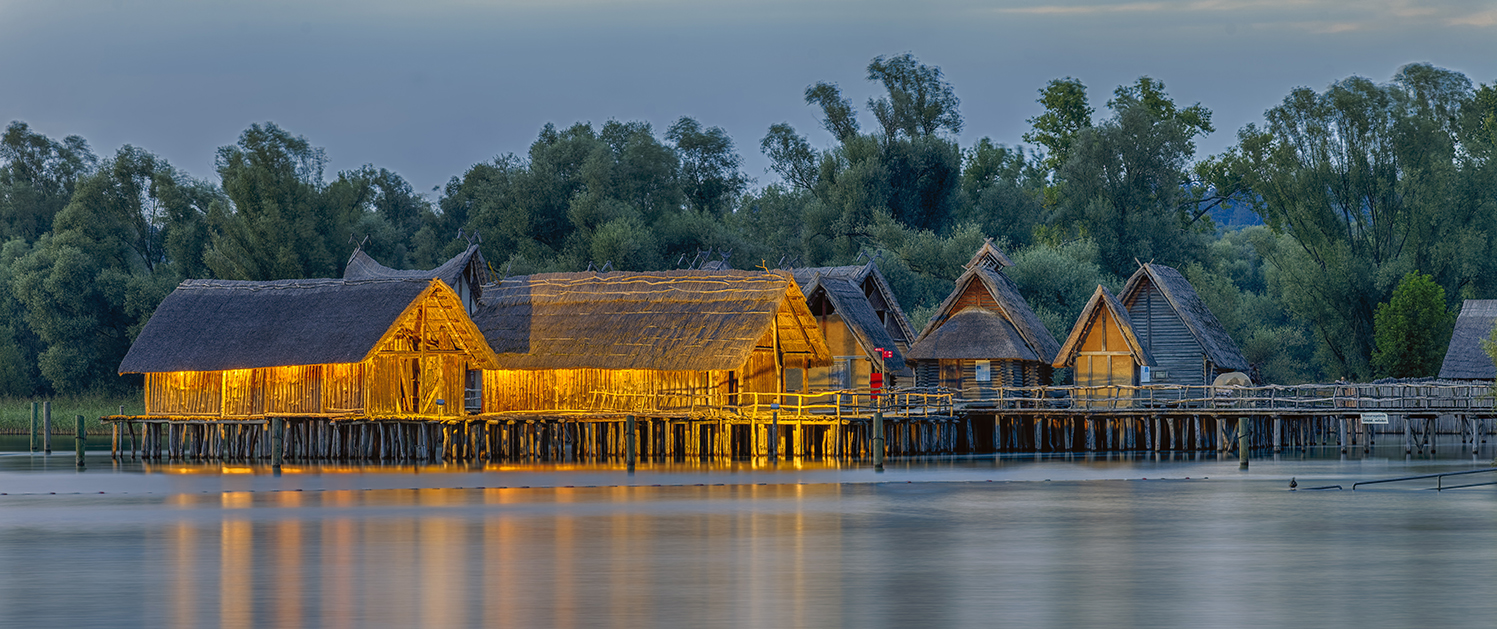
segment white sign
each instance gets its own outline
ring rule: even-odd
[[[1389,422],[1389,417],[1387,413],[1363,413],[1360,415],[1361,419],[1361,423],[1365,425],[1387,425]]]
[[[1146,365],[1140,367],[1140,384],[1147,384],[1151,382],[1151,367]]]
[[[975,363],[975,380],[978,382],[991,382],[991,361],[987,360],[977,360]]]

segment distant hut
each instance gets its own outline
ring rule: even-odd
[[[679,270],[664,272],[557,273],[512,277],[488,289],[475,320],[497,356],[500,369],[485,372],[485,407],[488,412],[535,410],[586,410],[677,411],[775,401],[774,396],[747,395],[785,393],[787,382],[802,381],[807,370],[830,364],[828,351],[802,295],[789,274],[736,271]]]
[[[1145,368],[1154,367],[1155,361],[1148,348],[1140,339],[1130,313],[1116,297],[1103,286],[1098,286],[1082,311],[1075,325],[1053,360],[1054,368],[1071,368],[1075,385],[1085,388],[1077,396],[1083,398],[1117,398],[1122,392],[1110,387],[1131,387],[1139,385]]]
[[[962,399],[983,399],[996,396],[998,387],[1048,386],[1051,380],[1051,364],[1058,349],[1055,339],[1020,294],[1017,285],[998,270],[1012,264],[989,240],[974,256],[965,273],[956,280],[954,290],[939,307],[913,344],[905,358],[915,366],[917,387],[939,386],[957,390]]]
[[[1221,374],[1235,371],[1248,373],[1250,366],[1233,340],[1215,316],[1205,305],[1189,282],[1175,268],[1146,262],[1129,279],[1119,297],[1133,323],[1138,339],[1156,361],[1148,372],[1148,379],[1140,382],[1152,384],[1204,385],[1212,383]]]
[[[492,351],[467,315],[456,292],[437,279],[336,280],[320,279],[264,282],[189,280],[182,283],[159,305],[118,368],[120,373],[145,373],[145,414],[175,418],[331,417],[436,418],[478,411],[464,404],[465,397],[477,401],[477,391],[467,396],[466,385],[478,383],[480,370],[498,367]]]
[[[482,296],[482,287],[493,280],[477,244],[472,244],[465,250],[438,267],[428,270],[397,270],[382,265],[358,248],[352,254],[345,267],[344,280],[389,279],[441,279],[458,294],[468,314],[474,313]]]
[[[913,329],[887,282],[872,261],[864,265],[798,268],[793,273],[831,353],[832,363],[829,367],[811,369],[804,387],[810,391],[868,387],[873,371],[885,372],[884,386],[891,387],[913,380],[913,373],[905,364],[905,354],[914,336]],[[878,349],[886,350],[892,355],[887,359],[879,355]],[[786,384],[792,390],[800,390],[799,382]]]
[[[1439,375],[1440,379],[1490,381],[1497,380],[1497,367],[1481,345],[1491,334],[1497,319],[1497,300],[1465,300],[1455,325],[1452,335]]]

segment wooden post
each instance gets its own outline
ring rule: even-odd
[[[43,440],[44,454],[50,455],[52,450],[51,445],[51,434],[52,430],[51,413],[51,402],[47,401],[43,403]]]
[[[31,420],[30,443],[30,452],[35,453],[39,447],[39,411],[37,402],[31,402]]]
[[[273,472],[279,474],[283,456],[284,424],[284,419],[280,418],[272,418],[271,423],[271,458]]]
[[[774,463],[778,461],[778,449],[780,438],[780,434],[778,422],[778,410],[780,406],[777,401],[770,405],[772,413],[772,418],[768,440],[769,450],[768,455],[770,462]]]
[[[1273,419],[1273,451],[1278,454],[1281,450],[1282,440],[1282,418],[1276,415]]]
[[[85,419],[83,415],[77,415],[75,425],[75,455],[76,467],[80,469],[85,468],[84,454],[86,442],[86,438]]]
[[[873,447],[874,469],[878,472],[883,472],[884,450],[885,439],[884,432],[883,417],[881,411],[875,411],[873,418]]]
[[[1344,414],[1339,418],[1340,442],[1340,453],[1345,455],[1348,451],[1348,441],[1347,418]]]
[[[625,437],[626,461],[627,467],[630,472],[634,471],[636,462],[636,444],[635,440],[636,418],[632,415],[626,416]]]
[[[1237,430],[1238,434],[1239,446],[1240,469],[1247,469],[1249,465],[1249,455],[1250,445],[1248,428],[1249,420],[1247,417],[1239,417]]]

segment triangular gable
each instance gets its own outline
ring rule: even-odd
[[[468,316],[459,296],[444,281],[432,277],[426,290],[411,301],[364,357],[364,361],[370,360],[374,355],[391,347],[399,336],[412,333],[417,325],[416,321],[423,308],[427,309],[424,326],[438,325],[450,336],[456,345],[473,359],[474,366],[485,369],[499,369],[498,361],[476,324]],[[424,334],[431,335],[428,329]]]
[[[834,307],[866,355],[874,356],[875,350],[881,348],[891,351],[893,355],[887,362],[897,371],[903,369],[904,357],[894,339],[890,336],[860,288],[846,279],[817,275],[803,291],[810,297],[820,291]]]
[[[1127,345],[1138,363],[1145,366],[1154,366],[1153,357],[1138,339],[1127,311],[1116,297],[1104,287],[1099,285],[1081,313],[1066,341],[1057,353],[1051,365],[1057,368],[1070,367],[1088,335],[1092,332],[1095,323],[1103,312],[1110,313]]]
[[[991,268],[979,265],[969,269],[957,280],[954,289],[942,303],[915,341],[918,345],[949,319],[966,308],[973,307],[983,308],[998,313],[1006,319],[1025,345],[1044,362],[1052,361],[1058,348],[1053,337],[1023,299],[1010,279]]]
[[[970,269],[983,266],[997,270],[1015,265],[994,243],[992,239],[988,238],[964,267]]]
[[[819,276],[843,279],[862,290],[865,285],[871,285],[888,307],[888,311],[893,317],[906,342],[912,342],[916,334],[886,278],[882,274],[873,260],[860,266],[854,265],[826,267],[806,267],[790,270],[804,294],[809,295],[812,282]]]
[[[1147,284],[1155,286],[1210,360],[1220,368],[1231,370],[1246,371],[1251,368],[1237,345],[1187,280],[1174,268],[1152,263],[1144,263],[1128,280],[1120,296],[1120,303],[1132,303]]]

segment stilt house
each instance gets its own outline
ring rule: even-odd
[[[1146,262],[1129,278],[1119,298],[1134,324],[1138,339],[1157,362],[1149,370],[1148,384],[1206,385],[1212,383],[1218,375],[1234,371],[1247,372],[1250,366],[1233,340],[1215,316],[1205,305],[1189,282],[1175,268]]]
[[[885,279],[872,261],[860,266],[815,267],[795,269],[793,273],[831,353],[831,366],[809,369],[806,382],[787,381],[787,391],[805,390],[818,391],[869,387],[871,373],[884,371],[884,386],[889,388],[913,382],[913,372],[906,366],[904,354],[909,348],[914,331]],[[889,350],[892,356],[885,359],[876,350]]]
[[[346,264],[344,275],[345,280],[389,279],[440,279],[455,291],[461,299],[466,311],[470,316],[475,312],[482,295],[482,287],[492,281],[486,262],[481,253],[477,244],[472,244],[464,251],[436,268],[429,270],[397,270],[382,265],[366,254],[360,249],[356,249]]]
[[[465,382],[477,382],[478,372],[499,366],[492,351],[466,313],[459,296],[443,281],[432,279],[338,280],[321,279],[260,282],[189,280],[182,283],[159,305],[118,368],[120,373],[145,373],[145,414],[176,419],[290,417],[362,418],[438,418],[471,412],[465,406]]]
[[[1050,385],[1052,363],[1058,349],[1058,343],[1020,294],[1017,286],[999,270],[1012,262],[988,241],[974,257],[967,270],[956,282],[954,290],[940,306],[917,338],[905,358],[915,366],[918,387],[940,386],[958,391],[958,397],[970,400],[997,397],[999,388]]]
[[[551,410],[564,411],[683,412],[733,408],[741,404],[768,403],[787,389],[785,382],[803,381],[805,371],[830,364],[827,347],[798,287],[788,273],[683,270],[666,272],[554,273],[509,278],[487,290],[476,321],[497,356],[500,369],[484,372],[486,412]]]
[[[1439,375],[1440,379],[1489,381],[1497,380],[1497,367],[1482,347],[1482,341],[1489,338],[1497,321],[1497,300],[1465,300],[1455,325],[1452,335]]]
[[[1074,384],[1083,388],[1077,392],[1078,404],[1085,406],[1092,404],[1089,399],[1115,400],[1130,393],[1118,387],[1134,387],[1140,384],[1144,370],[1156,365],[1148,347],[1141,342],[1129,312],[1117,298],[1103,286],[1098,286],[1081,313],[1069,336],[1054,358],[1053,367],[1072,369]]]

